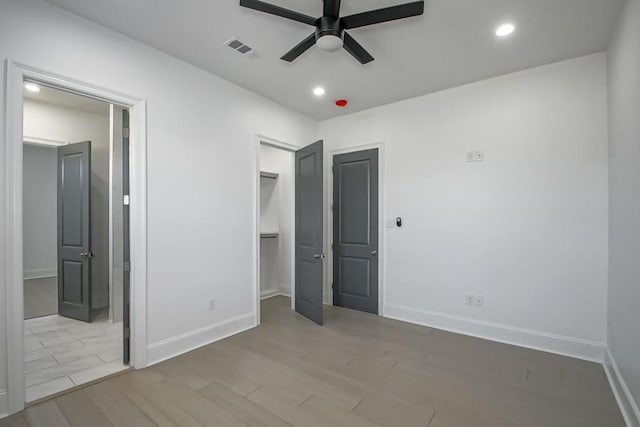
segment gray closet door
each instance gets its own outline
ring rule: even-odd
[[[374,149],[334,156],[333,179],[333,292],[334,305],[377,314],[378,310],[378,150]]]
[[[91,158],[91,142],[82,142],[58,147],[57,219],[58,225],[58,313],[62,316],[84,321],[91,321],[91,274],[90,203]]]
[[[323,144],[321,140],[300,150],[295,153],[295,307],[296,311],[319,325],[323,325],[323,169]]]

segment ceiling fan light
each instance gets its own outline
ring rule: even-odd
[[[328,52],[335,52],[339,50],[343,47],[343,38],[333,35],[325,35],[318,38],[316,42],[317,47],[322,50]]]
[[[506,23],[497,27],[496,31],[495,32],[496,36],[501,37],[505,37],[510,35],[515,31],[515,27],[516,26],[511,23]]]

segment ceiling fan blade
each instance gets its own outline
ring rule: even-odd
[[[341,18],[341,21],[345,29],[350,29],[401,19],[424,14],[424,1],[417,1],[410,3],[404,4],[356,14]]]
[[[341,0],[324,0],[324,3],[323,16],[330,16],[336,18],[340,17],[339,16],[340,7],[341,3]]]
[[[257,0],[240,0],[240,6],[252,9],[266,13],[278,16],[292,20],[310,25],[315,26],[317,19],[294,11],[277,6]]]
[[[356,59],[362,64],[366,64],[374,60],[374,59],[354,38],[348,34],[349,33],[344,32],[344,49],[352,55]]]
[[[316,41],[316,36],[314,31],[310,36],[306,38],[287,53],[281,57],[281,59],[288,62],[292,62],[305,52],[310,48],[315,45]]]

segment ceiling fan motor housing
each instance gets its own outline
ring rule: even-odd
[[[343,47],[343,29],[340,24],[340,20],[330,16],[324,16],[318,19],[316,27],[316,45],[322,50],[331,52],[339,50]]]

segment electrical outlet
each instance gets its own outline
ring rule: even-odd
[[[469,305],[474,305],[474,296],[470,294],[466,294],[465,296],[466,304]]]
[[[479,307],[483,307],[484,305],[484,300],[483,296],[475,296],[474,299],[475,306]]]
[[[214,310],[215,308],[216,303],[216,299],[214,298],[210,298],[208,302],[208,310]]]

